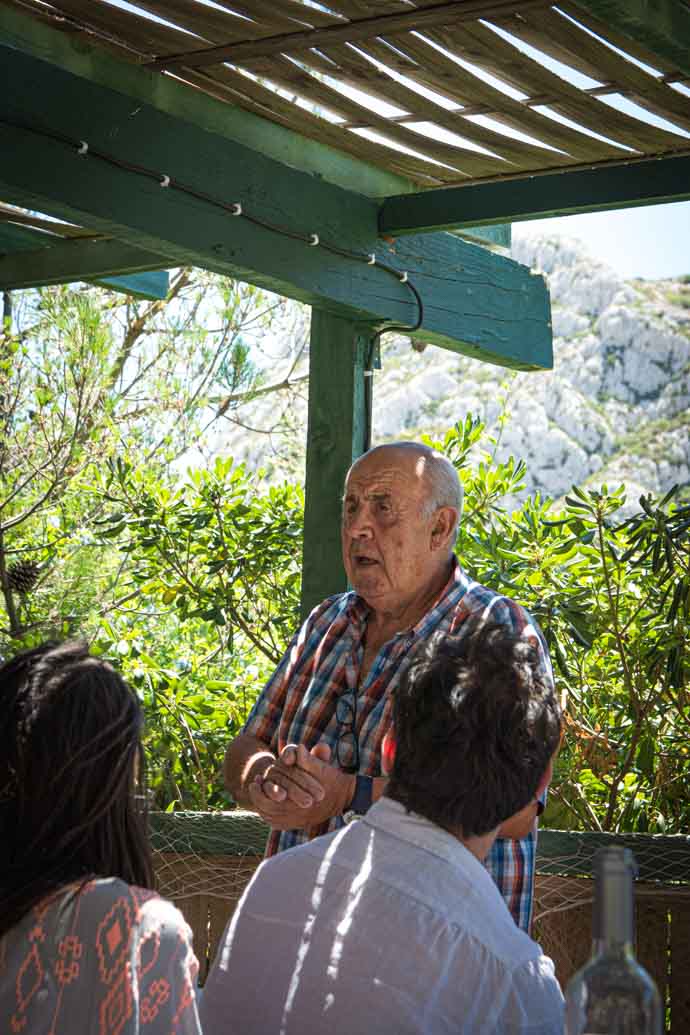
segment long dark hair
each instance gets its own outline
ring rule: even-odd
[[[90,654],[84,643],[73,641],[62,644],[45,644],[18,655],[0,667],[0,936],[16,924],[33,905],[62,885],[91,876],[116,876],[132,884],[153,888],[153,872],[144,805],[144,758],[141,744],[142,710],[136,695],[109,663]]]

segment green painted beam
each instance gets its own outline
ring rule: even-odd
[[[86,239],[62,240],[24,228],[12,228],[20,232],[25,243],[18,250],[8,248],[7,226],[0,227],[0,291],[85,280],[110,281],[106,286],[126,291],[131,275],[169,266],[169,261],[157,254],[145,251],[118,240]],[[167,291],[167,273],[152,280],[139,280],[131,284],[134,293],[155,298],[166,297],[159,293],[165,281]]]
[[[681,156],[530,177],[456,188],[442,188],[412,195],[402,195],[386,199],[380,208],[379,227],[381,232],[392,235],[433,231],[495,223],[503,223],[685,200],[690,198],[690,157]]]
[[[170,278],[167,270],[155,270],[120,276],[100,278],[94,278],[93,283],[110,290],[147,300],[164,300],[167,296],[170,284]]]
[[[376,202],[285,166],[257,152],[144,104],[132,110],[132,98],[91,82],[20,51],[0,46],[0,196],[6,201],[63,218],[166,258],[168,265],[197,265],[262,286],[350,319],[372,323],[414,323],[419,311],[409,287],[380,268],[314,247],[288,235],[315,233],[340,249],[364,255],[371,253],[410,276],[424,300],[424,321],[416,337],[489,362],[521,369],[551,368],[552,356],[549,300],[544,280],[519,264],[448,234],[420,235],[391,243],[378,240]],[[158,183],[164,174],[204,195],[229,203],[242,202],[244,216],[237,218],[206,200]],[[154,178],[112,164],[94,156],[94,150],[157,172]],[[76,141],[88,141],[90,154],[78,155]],[[285,229],[288,234],[257,225],[251,218]],[[69,139],[52,139],[50,132]]]
[[[511,224],[507,223],[493,226],[480,226],[458,230],[455,231],[458,235],[467,240],[472,242],[509,249],[512,241]]]
[[[57,31],[29,16],[0,5],[0,41],[25,53],[49,62],[91,83],[111,88],[127,95],[131,101],[149,105],[224,138],[244,144],[283,164],[368,196],[377,197],[418,190],[414,182],[296,132],[241,108],[214,98],[169,76],[118,60],[101,47],[88,45],[82,33],[76,40],[69,33]],[[136,116],[137,103],[130,103],[130,116]]]
[[[310,348],[310,378],[307,443],[303,564],[301,608],[302,618],[306,618],[311,609],[328,596],[346,590],[347,582],[342,562],[340,538],[341,504],[345,475],[352,463],[367,447],[368,430],[371,420],[371,392],[365,389],[365,368],[375,331],[372,326],[333,315],[315,308],[312,312]]]
[[[690,9],[683,0],[574,0],[575,4],[584,11],[592,15],[652,52],[673,62],[683,73],[690,74]]]

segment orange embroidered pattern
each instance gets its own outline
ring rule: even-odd
[[[158,1014],[160,1008],[170,997],[171,990],[169,982],[164,978],[160,978],[151,982],[148,989],[148,993],[142,1000],[140,1010],[141,1019],[143,1023],[147,1023],[153,1020]]]
[[[20,1032],[27,1024],[26,1012],[33,998],[43,983],[44,970],[35,941],[31,947],[18,972],[15,986],[17,1009],[11,1019],[11,1027],[13,1032]]]
[[[175,1035],[199,1031],[194,994],[197,964],[190,945],[188,929],[179,914],[152,891],[131,887],[116,879],[105,879],[68,887],[40,904],[0,941],[0,1032],[10,1035],[29,1035],[39,1028],[53,1035],[73,1035],[77,1031],[98,1035],[125,1035],[141,1027],[153,1035]]]
[[[122,897],[116,901],[98,926],[96,938],[96,946],[99,963],[99,972],[102,980],[106,985],[110,984],[114,976],[122,967],[128,949],[131,927],[131,914],[130,903]]]
[[[80,968],[79,962],[83,949],[82,943],[76,936],[70,935],[60,940],[58,947],[58,959],[55,965],[55,974],[60,985],[69,984],[78,977]]]

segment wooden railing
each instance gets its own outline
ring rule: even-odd
[[[614,843],[632,848],[639,870],[636,886],[637,952],[639,960],[655,978],[666,1003],[670,1035],[686,1035],[690,1030],[690,837],[674,836],[620,835],[543,830],[539,833],[533,934],[554,962],[561,985],[586,961],[591,945],[592,876],[594,856],[601,847]],[[268,829],[255,814],[240,810],[226,813],[157,813],[152,816],[152,834],[159,891],[178,905],[191,927],[203,981],[226,925],[246,885],[262,858]]]

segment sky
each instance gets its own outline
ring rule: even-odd
[[[592,256],[609,265],[625,279],[635,278],[656,279],[690,275],[690,202],[678,202],[673,204],[657,205],[515,223],[512,229],[513,238],[549,233],[578,238],[584,242]]]

